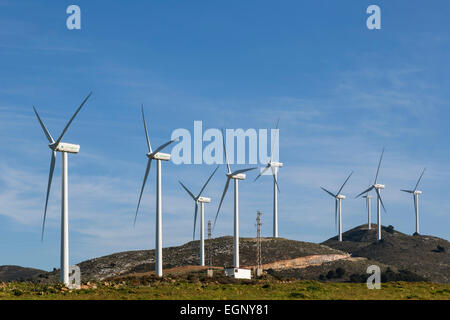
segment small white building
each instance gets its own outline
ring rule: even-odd
[[[250,269],[232,268],[225,268],[224,270],[226,276],[233,277],[236,279],[251,279],[251,271]]]

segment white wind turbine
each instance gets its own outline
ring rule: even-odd
[[[239,199],[238,184],[239,180],[245,180],[246,176],[244,173],[245,172],[256,169],[256,167],[252,168],[242,169],[231,172],[230,166],[228,161],[227,156],[225,145],[225,140],[224,136],[225,134],[222,129],[222,134],[223,146],[227,168],[226,178],[227,178],[223,193],[219,204],[214,223],[213,228],[214,229],[216,224],[217,218],[223,201],[228,189],[231,179],[235,180],[234,181],[234,245],[233,260],[234,268],[239,268]]]
[[[357,196],[355,197],[357,198],[362,195],[369,192],[374,189],[376,189],[375,190],[377,194],[377,225],[378,223],[377,230],[377,239],[381,241],[381,205],[386,213],[386,210],[381,197],[380,190],[384,189],[386,185],[378,184],[377,181],[378,177],[382,159],[384,154],[384,147],[380,158],[374,183],[371,187],[361,193]]]
[[[197,196],[193,196],[195,195],[180,181],[179,182],[180,184],[191,197],[195,203],[194,225],[193,232],[193,240],[195,240],[195,233],[197,217],[198,209],[198,205],[200,202],[200,265],[205,267],[205,258],[204,235],[204,203],[210,203],[211,199],[207,197],[202,197],[201,195],[205,189],[207,185],[217,170],[219,166],[217,166],[205,183]]]
[[[162,277],[162,203],[161,170],[161,161],[170,161],[170,154],[159,152],[176,140],[171,140],[163,144],[153,151],[151,145],[144,115],[144,109],[142,105],[142,115],[146,138],[149,151],[147,154],[148,161],[141,189],[138,203],[135,216],[134,223],[135,224],[143,192],[150,169],[152,160],[156,160],[157,167],[156,172],[156,218],[155,261],[155,272],[157,276]]]
[[[423,191],[417,190],[419,184],[426,169],[427,168],[424,168],[418,180],[414,189],[412,190],[400,190],[407,193],[413,194],[414,204],[415,208],[416,224],[416,234],[419,234],[419,195],[423,193],[421,192]]]
[[[91,92],[83,101],[65,127],[60,136],[55,142],[40,117],[35,107],[33,106],[34,111],[39,122],[49,142],[49,148],[52,150],[48,183],[46,197],[45,207],[42,227],[41,242],[43,240],[48,202],[56,158],[56,152],[62,152],[62,177],[61,220],[61,244],[60,275],[60,279],[66,286],[69,285],[69,262],[68,229],[68,153],[77,154],[80,149],[80,145],[65,143],[61,141],[68,128],[74,119],[91,95]]]
[[[366,207],[368,211],[367,210],[368,220],[368,230],[371,230],[371,202],[372,196],[368,193],[370,192],[366,192],[366,194],[362,197],[366,199]]]
[[[333,197],[334,198],[335,198],[335,227],[337,222],[336,220],[338,220],[338,229],[339,241],[342,241],[342,208],[341,201],[346,198],[345,195],[340,194],[344,187],[347,182],[353,173],[352,171],[336,194],[334,194],[321,186],[322,191],[323,190]]]
[[[262,175],[270,168],[272,172],[273,180],[273,237],[278,237],[278,196],[279,188],[277,180],[278,170],[284,164],[280,162],[273,161],[273,155],[274,145],[276,140],[275,138],[272,145],[270,159],[266,166],[263,168],[254,181],[255,181]],[[277,122],[276,129],[278,128],[279,119]],[[276,130],[276,135],[278,132]]]

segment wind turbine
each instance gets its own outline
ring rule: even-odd
[[[427,168],[424,168],[418,180],[414,189],[412,190],[400,190],[407,193],[413,194],[414,204],[415,208],[416,222],[416,233],[419,234],[419,207],[418,209],[419,203],[419,195],[423,193],[421,192],[423,191],[417,190],[419,184],[426,169]]]
[[[270,159],[266,166],[263,168],[254,181],[255,181],[262,175],[270,168],[272,172],[273,180],[273,237],[278,238],[278,196],[279,188],[277,180],[278,169],[283,166],[283,163],[273,161],[273,154],[275,139],[272,145]],[[278,128],[279,119],[276,125],[277,130]],[[276,134],[279,132],[276,130]]]
[[[338,220],[338,225],[339,225],[338,229],[339,235],[339,241],[342,241],[342,210],[341,201],[346,198],[345,195],[340,194],[343,188],[353,173],[353,171],[352,171],[336,194],[334,194],[326,189],[322,187],[320,188],[323,190],[334,198],[335,198],[335,226],[336,224],[336,220]]]
[[[227,178],[223,193],[219,204],[214,223],[213,228],[214,229],[221,206],[230,184],[231,179],[235,180],[234,181],[234,245],[233,260],[234,268],[239,269],[239,197],[238,184],[239,180],[245,180],[246,176],[244,173],[245,172],[256,169],[256,167],[252,168],[242,169],[232,172],[228,161],[227,156],[225,145],[224,131],[222,129],[223,150],[224,148],[225,159],[227,166],[227,171],[226,176]]]
[[[377,181],[378,177],[382,159],[384,154],[384,148],[383,148],[379,162],[377,170],[375,179],[373,185],[366,190],[361,193],[357,196],[355,197],[357,198],[362,195],[369,192],[374,189],[376,189],[375,190],[377,194],[377,225],[378,223],[377,229],[378,227],[377,234],[377,239],[381,241],[381,205],[383,208],[384,212],[386,212],[386,210],[383,202],[381,197],[380,190],[384,189],[386,185],[378,184]]]
[[[143,192],[150,169],[152,160],[156,160],[157,169],[156,170],[156,225],[155,254],[155,272],[157,276],[162,277],[162,201],[161,161],[170,161],[170,154],[159,152],[176,140],[171,140],[163,144],[153,151],[151,145],[147,129],[144,113],[144,109],[142,104],[142,115],[146,138],[149,151],[147,154],[148,161],[141,189],[138,203],[134,220],[134,225],[136,222],[137,216]]]
[[[55,142],[40,117],[35,107],[33,106],[34,111],[43,131],[49,142],[49,147],[52,151],[51,156],[49,176],[46,197],[45,207],[42,227],[41,240],[42,242],[43,240],[48,202],[56,158],[56,152],[62,152],[62,177],[61,220],[61,238],[60,279],[66,286],[69,285],[69,269],[68,224],[68,153],[77,154],[80,149],[80,145],[71,144],[62,142],[63,137],[74,119],[91,95],[91,92],[83,101],[67,124],[59,137]]]
[[[368,218],[368,230],[371,230],[371,202],[372,196],[368,193],[370,192],[366,192],[366,194],[362,197],[366,199],[366,207],[368,211],[367,210]]]
[[[193,232],[193,241],[195,238],[195,233],[197,217],[198,207],[199,202],[200,204],[200,265],[205,267],[205,258],[204,235],[204,203],[211,203],[211,198],[201,196],[207,185],[213,176],[216,172],[219,166],[218,165],[209,177],[196,197],[180,180],[179,182],[180,184],[191,197],[195,203],[194,225]]]

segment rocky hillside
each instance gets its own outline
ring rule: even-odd
[[[116,276],[134,273],[140,273],[154,270],[154,250],[141,250],[139,251],[130,251],[118,253],[85,261],[78,264],[81,270],[83,280],[100,280]],[[262,238],[263,264],[270,263],[282,260],[286,260],[313,255],[344,255],[345,253],[320,244],[291,240],[280,238]],[[183,246],[163,248],[163,269],[199,264],[199,241],[185,243]],[[223,267],[232,266],[233,256],[233,238],[229,236],[218,238],[212,240],[212,257],[214,266]],[[240,262],[241,266],[251,266],[256,264],[256,238],[240,238]],[[41,275],[35,278],[40,281],[54,280],[58,278],[59,270]],[[206,261],[208,264],[208,252],[209,244],[207,241],[206,246]]]
[[[15,281],[24,281],[29,280],[44,272],[46,272],[42,270],[17,266],[6,265],[4,266],[0,266],[0,281],[2,282]]]
[[[371,230],[368,230],[367,224],[355,228],[343,233],[343,241],[339,242],[336,236],[322,243],[327,246],[340,250],[351,253],[353,257],[363,257],[402,269],[407,270],[432,281],[444,283],[450,283],[450,242],[440,238],[424,235],[408,235],[397,231],[392,227],[382,227],[382,241],[377,241],[377,232],[376,225],[373,224]]]

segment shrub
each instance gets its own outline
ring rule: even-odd
[[[443,247],[439,245],[437,245],[437,247],[436,251],[439,252],[446,252],[446,249]]]
[[[386,227],[386,232],[393,234],[394,232],[394,227],[392,225],[388,225],[390,226]]]
[[[335,278],[335,272],[332,270],[331,270],[327,273],[326,278],[329,279]]]
[[[340,267],[339,266],[336,270],[336,274],[337,278],[342,278],[342,277],[345,273],[345,269],[344,269]]]

